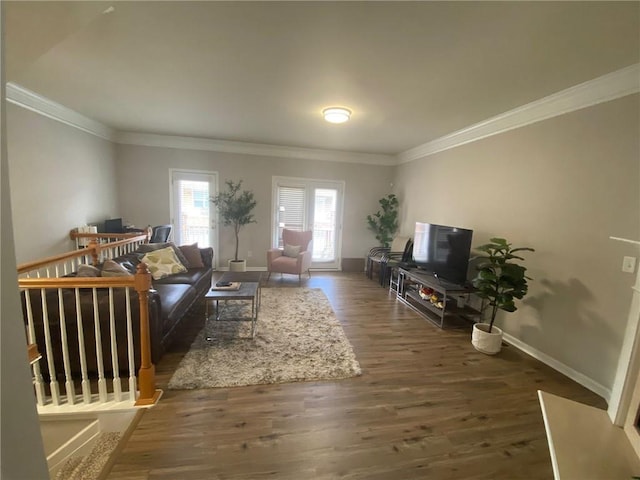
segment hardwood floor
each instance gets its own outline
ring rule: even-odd
[[[546,437],[536,391],[540,389],[601,408],[607,408],[603,399],[543,364],[508,346],[495,358],[476,352],[470,344],[470,330],[441,330],[427,322],[362,273],[314,273],[299,286],[323,288],[353,347],[364,373],[360,377],[336,381],[268,385],[189,391],[166,391],[168,380],[202,324],[195,318],[157,366],[158,386],[166,390],[158,406],[146,412],[107,478],[118,480],[263,479],[549,479],[553,477]],[[299,287],[297,278],[274,276],[266,287]]]

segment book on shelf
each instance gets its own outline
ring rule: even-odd
[[[237,290],[240,288],[241,284],[240,282],[229,282],[229,284],[214,284],[211,290],[216,291],[232,291]]]

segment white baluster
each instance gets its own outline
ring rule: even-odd
[[[84,341],[83,326],[82,314],[80,296],[80,289],[75,287],[76,316],[78,335],[78,342],[81,370],[81,382],[83,401],[87,405],[91,403],[91,386],[88,377],[87,369],[86,352]]]
[[[127,336],[128,365],[129,369],[129,390],[130,400],[135,401],[137,389],[135,370],[135,356],[133,340],[131,307],[130,288],[126,286],[125,291],[126,304]]]
[[[97,294],[97,288],[92,288],[93,296],[94,322],[95,330],[96,356],[98,372],[98,391],[100,402],[107,402],[107,396],[106,381],[104,377],[104,365],[102,348],[100,327],[99,308]]]
[[[34,378],[34,385],[37,402],[38,405],[43,406],[45,403],[45,394],[44,385],[39,362],[35,362],[32,366]],[[30,295],[30,290],[24,290],[25,298],[25,302],[28,325],[27,330],[29,343],[36,344],[36,339]]]
[[[119,373],[118,353],[115,322],[115,312],[113,294],[113,288],[109,287],[109,311],[110,333],[110,342],[112,358],[113,378],[113,387],[114,397],[116,401],[121,401],[122,394]]]
[[[65,379],[65,389],[67,397],[67,402],[71,405],[75,405],[75,386],[72,377],[69,355],[68,343],[66,327],[66,321],[64,304],[63,293],[63,289],[58,289],[59,307],[60,330],[62,346],[63,360]]]
[[[51,339],[47,305],[46,296],[46,289],[42,288],[41,291],[41,301],[43,317],[43,322],[45,338],[45,344],[47,355],[47,360],[50,377],[50,388],[53,405],[60,405],[60,393],[55,371],[54,354]]]

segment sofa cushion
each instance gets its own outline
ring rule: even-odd
[[[163,330],[164,334],[175,327],[176,323],[181,319],[196,299],[197,295],[195,288],[187,284],[155,284],[153,289],[157,291],[160,298],[160,315],[162,320]]]
[[[188,268],[201,268],[205,267],[204,262],[203,264],[201,253],[197,243],[190,245],[182,245],[177,248],[182,252],[188,263],[188,264],[182,263]]]
[[[142,262],[146,264],[154,280],[157,280],[177,273],[181,273],[187,271],[186,267],[179,261],[174,251],[170,246],[165,248],[156,250],[143,255]]]
[[[211,286],[211,269],[207,268],[191,268],[184,272],[175,274],[153,281],[153,285],[170,284],[185,284],[192,285],[200,293],[207,291]]]

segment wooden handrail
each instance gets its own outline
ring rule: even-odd
[[[135,287],[135,275],[124,276],[108,277],[63,277],[59,278],[55,277],[47,278],[23,278],[19,279],[19,287],[26,289],[57,288],[82,288]]]
[[[146,241],[148,238],[147,234],[139,234],[141,235],[130,236],[121,240],[104,244],[100,244],[94,240],[85,248],[52,256],[37,260],[20,264],[17,268],[18,274],[22,274],[34,270],[45,267],[52,264],[59,263],[88,255],[92,255],[95,265],[101,251],[125,245],[138,241]],[[88,235],[96,235],[94,234],[85,234]]]
[[[70,230],[70,239],[75,240],[80,238],[97,239],[105,238],[130,239],[143,235],[146,237],[148,237],[147,233],[141,232],[119,233],[81,233],[76,230]]]

